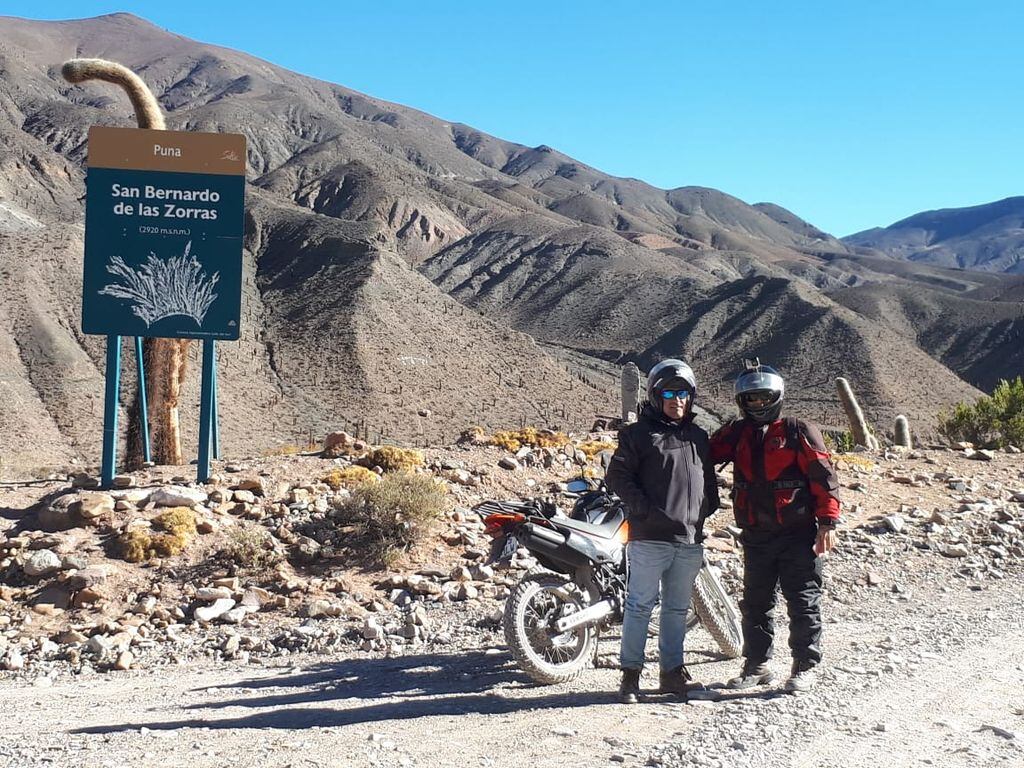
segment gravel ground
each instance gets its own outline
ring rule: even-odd
[[[895,539],[881,547],[880,586],[863,583],[863,563],[853,550],[834,557],[828,566],[830,595],[826,603],[826,662],[819,687],[808,695],[788,696],[774,686],[741,693],[722,691],[720,700],[685,703],[651,695],[634,707],[615,702],[617,635],[606,635],[598,665],[572,684],[538,688],[517,670],[495,632],[453,633],[452,647],[382,659],[357,652],[340,657],[293,655],[284,666],[233,666],[206,660],[181,666],[78,678],[22,679],[5,684],[0,710],[6,725],[0,739],[0,766],[211,766],[564,766],[568,759],[579,765],[838,766],[963,766],[1024,764],[1024,648],[1019,641],[1023,589],[1017,573],[1001,579],[976,579],[958,572],[958,563]],[[699,680],[712,685],[727,678],[737,665],[714,654],[710,638],[699,628],[688,638],[688,661]],[[780,651],[773,664],[782,678],[789,664]],[[642,682],[650,690],[656,683],[652,663]],[[459,621],[450,612],[436,621]]]

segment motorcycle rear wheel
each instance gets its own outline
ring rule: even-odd
[[[587,603],[584,595],[569,578],[548,571],[532,571],[524,576],[514,589],[506,602],[503,623],[505,638],[513,657],[530,678],[541,684],[558,684],[574,679],[586,668],[593,665],[597,649],[597,628],[589,625],[559,634],[553,627],[554,621],[586,607]]]

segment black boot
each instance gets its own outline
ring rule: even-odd
[[[740,690],[770,683],[774,680],[774,675],[768,667],[766,662],[753,662],[747,659],[739,675],[727,681],[726,685],[728,689]]]
[[[620,702],[626,704],[632,704],[637,703],[639,694],[639,683],[641,671],[638,669],[623,669],[619,692]]]

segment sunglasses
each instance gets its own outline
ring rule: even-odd
[[[757,403],[770,403],[773,399],[773,395],[770,393],[759,393],[744,394],[742,397],[743,402],[750,404]]]
[[[690,397],[690,391],[684,389],[682,390],[661,390],[661,398],[664,400],[668,400],[675,399],[684,400]]]

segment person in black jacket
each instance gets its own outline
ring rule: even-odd
[[[694,583],[703,561],[703,522],[720,505],[708,434],[693,423],[693,403],[696,393],[696,380],[690,365],[670,358],[655,365],[648,375],[647,400],[636,423],[623,427],[619,434],[619,443],[606,474],[606,485],[626,503],[629,528],[627,556],[629,571],[620,656],[622,675],[620,698],[625,703],[636,703],[650,616],[661,592],[661,613],[659,637],[660,692],[685,695],[690,678],[682,659],[686,617]]]

